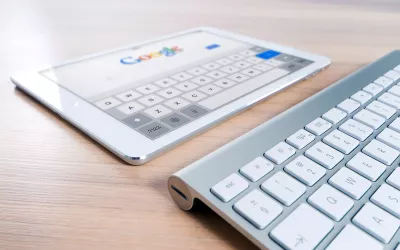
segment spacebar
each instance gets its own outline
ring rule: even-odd
[[[231,101],[239,97],[249,93],[279,78],[288,74],[289,72],[282,69],[276,68],[256,77],[232,87],[232,88],[226,90],[209,98],[199,102],[199,104],[205,107],[210,109],[214,109]]]

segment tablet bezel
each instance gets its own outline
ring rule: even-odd
[[[168,133],[154,140],[149,139],[120,121],[106,113],[87,101],[40,74],[41,70],[56,66],[49,66],[30,72],[22,72],[10,78],[17,86],[72,124],[117,155],[126,162],[133,165],[141,165],[173,146],[221,121],[235,113],[244,109],[298,81],[302,80],[328,66],[331,62],[328,58],[284,46],[209,27],[201,27],[147,41],[108,51],[94,54],[62,63],[63,65],[114,52],[134,46],[138,46],[198,31],[205,31],[241,41],[314,61],[315,62],[300,70],[280,79],[211,112],[202,117]]]

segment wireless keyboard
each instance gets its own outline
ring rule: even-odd
[[[400,249],[400,170],[399,166],[400,142],[400,51],[394,51],[306,100],[200,160],[174,174],[169,181],[169,192],[181,209],[190,210],[199,199],[248,238],[261,249],[325,249],[334,250],[357,249]]]

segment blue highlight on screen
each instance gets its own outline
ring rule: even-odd
[[[272,58],[281,54],[282,53],[272,50],[268,50],[266,51],[258,54],[255,56],[265,60]]]
[[[218,44],[212,44],[205,47],[207,50],[211,50],[219,47],[221,46]]]

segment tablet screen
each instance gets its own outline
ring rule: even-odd
[[[277,79],[309,65],[312,61],[292,56],[206,31],[196,31],[177,36],[96,56],[92,56],[88,58],[47,69],[39,72],[44,76],[84,99],[92,103],[114,117],[122,121],[151,139],[154,139],[205,114],[222,105],[217,97],[205,104],[205,100],[240,83],[244,86],[253,78],[263,74],[269,74]]]

